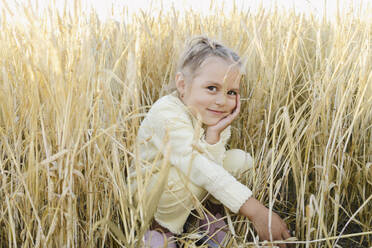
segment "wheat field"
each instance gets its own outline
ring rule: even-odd
[[[2,10],[0,46],[0,247],[139,247],[143,236],[150,223],[158,192],[150,199],[145,199],[143,187],[139,189],[137,195],[132,195],[129,171],[138,167],[135,139],[140,122],[153,102],[165,93],[174,76],[178,57],[182,51],[185,40],[195,35],[204,34],[221,41],[238,52],[244,60],[245,74],[242,81],[242,108],[239,118],[234,122],[229,147],[243,149],[251,153],[255,160],[254,168],[250,175],[241,175],[240,180],[253,190],[255,197],[284,218],[295,235],[293,242],[298,247],[372,247],[372,28],[371,9],[365,9],[356,15],[345,10],[333,21],[281,10],[246,13],[236,8],[228,15],[218,8],[214,9],[215,15],[202,16],[190,9],[183,15],[176,10],[163,11],[151,16],[144,12],[129,15],[124,9],[122,21],[101,21],[93,11],[83,11],[77,4],[74,9],[61,12],[51,8],[40,15],[25,6],[14,13],[5,6]],[[249,220],[227,212],[230,223],[229,247],[262,247]],[[186,232],[178,241],[186,247],[197,247]],[[137,179],[144,185],[149,181],[144,174]],[[16,21],[6,17],[5,13],[15,16]]]

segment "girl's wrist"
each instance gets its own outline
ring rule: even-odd
[[[263,212],[264,212],[267,210],[265,206],[256,199],[253,197],[251,197],[247,199],[247,200],[243,205],[240,210],[240,213],[247,217],[252,221]]]
[[[216,144],[220,139],[220,134],[216,132],[210,131],[207,130],[205,136],[205,141],[211,145]]]

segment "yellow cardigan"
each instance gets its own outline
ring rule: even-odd
[[[215,144],[211,145],[205,141],[204,132],[199,123],[188,110],[181,100],[177,97],[177,92],[172,93],[162,97],[154,103],[141,124],[137,137],[140,159],[151,163],[160,152],[164,152],[166,146],[170,144],[170,151],[169,160],[172,166],[176,167],[196,185],[203,188],[233,212],[237,213],[246,200],[252,195],[252,192],[244,185],[239,182],[229,173],[222,166],[224,155],[226,151],[225,147],[226,143],[230,137],[230,126],[221,133],[219,142]]]

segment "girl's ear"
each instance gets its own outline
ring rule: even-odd
[[[175,77],[175,81],[177,90],[181,96],[182,95],[185,93],[186,85],[185,78],[182,72],[177,72],[176,76]]]

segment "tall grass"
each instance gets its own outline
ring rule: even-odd
[[[135,138],[140,121],[153,102],[166,92],[166,85],[172,81],[178,56],[182,50],[185,38],[199,34],[205,34],[223,41],[244,56],[246,73],[242,85],[242,109],[239,119],[235,122],[229,147],[245,149],[255,157],[255,168],[250,175],[242,175],[240,179],[254,191],[255,196],[267,206],[278,212],[295,232],[297,247],[372,247],[372,81],[371,20],[366,9],[357,17],[345,12],[335,22],[278,10],[269,12],[262,9],[256,13],[243,13],[236,9],[228,16],[220,9],[215,9],[215,15],[203,17],[189,9],[183,16],[176,10],[149,15],[144,12],[124,17],[132,22],[100,21],[94,12],[84,12],[76,5],[74,10],[61,13],[51,8],[42,15],[37,15],[29,8],[19,8],[14,22],[3,15],[1,21],[0,44],[0,239],[0,247],[137,247],[149,224],[156,196],[149,200],[144,198],[142,187],[137,195],[132,194],[129,172],[137,168]],[[230,214],[236,235],[231,235],[229,247],[259,245],[251,224],[246,219]],[[193,241],[181,238],[187,247],[193,247]],[[145,184],[148,177],[143,175],[136,178]],[[3,13],[11,13],[5,8]]]

